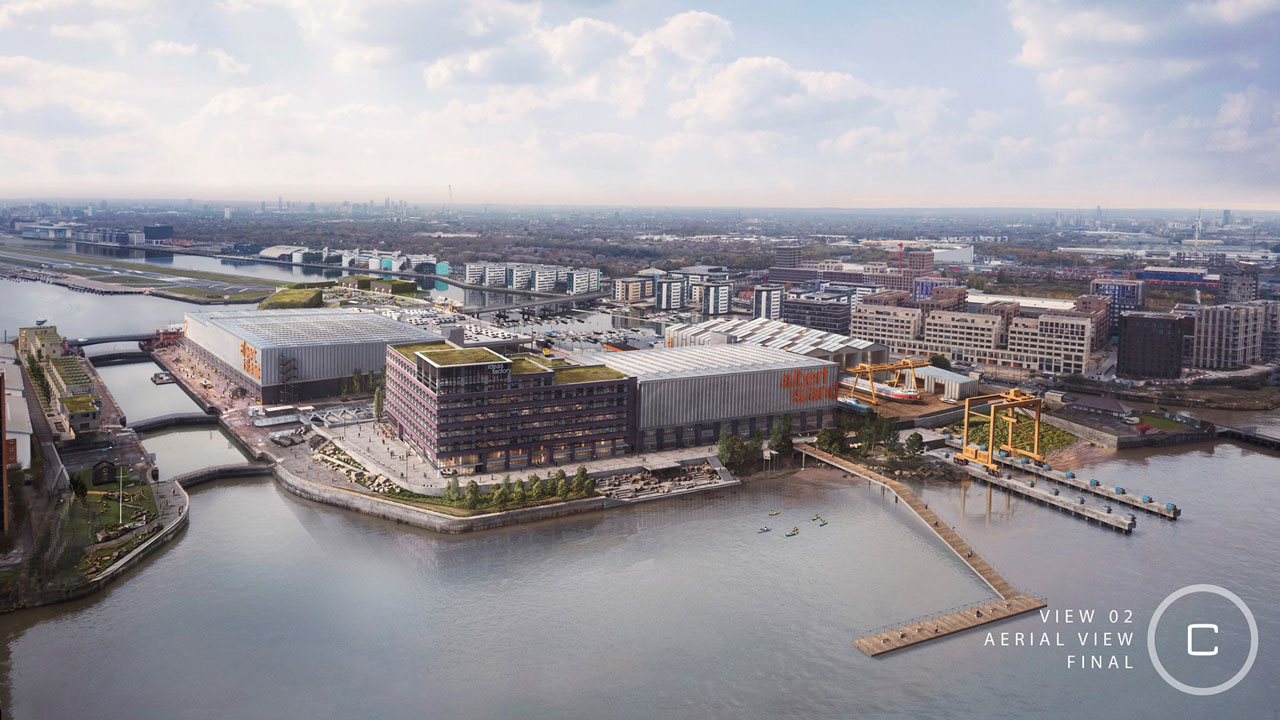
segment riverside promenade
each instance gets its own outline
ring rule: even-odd
[[[1041,599],[1020,592],[999,573],[956,533],[950,524],[943,521],[904,484],[803,443],[798,443],[794,446],[798,452],[890,490],[999,596],[999,600],[913,621],[905,624],[885,628],[854,641],[855,646],[870,656],[876,656],[934,639],[948,636],[982,625],[1045,607],[1047,603]]]

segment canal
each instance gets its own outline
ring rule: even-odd
[[[988,647],[979,631],[872,660],[854,648],[851,640],[879,626],[992,597],[988,589],[892,496],[829,471],[751,483],[738,490],[458,537],[441,536],[296,499],[266,478],[216,483],[193,490],[190,526],[178,540],[95,598],[0,617],[0,711],[12,718],[257,717],[898,717],[1177,717],[1189,713],[1268,718],[1280,688],[1280,613],[1273,599],[1280,595],[1279,457],[1242,445],[1222,444],[1120,452],[1078,469],[1078,474],[1178,502],[1186,514],[1176,523],[1143,516],[1132,536],[1117,534],[977,484],[913,484],[917,493],[1017,587],[1048,597],[1051,607],[1131,611],[1139,640],[1130,650],[1134,670],[1070,670],[1060,649]],[[1154,607],[1169,593],[1191,583],[1215,583],[1238,593],[1256,615],[1264,638],[1253,672],[1223,696],[1196,700],[1172,690],[1154,672],[1142,640]],[[165,474],[233,460],[238,454],[221,433],[199,428],[145,438]],[[145,362],[107,370],[112,393],[138,418],[172,411],[181,398],[147,388],[153,367]],[[149,298],[127,298],[107,314],[120,331],[149,329],[157,316],[179,317],[188,306]],[[2,322],[36,313],[25,291],[51,287],[0,281]],[[87,334],[98,321],[66,309],[79,295],[59,289],[42,311]],[[993,626],[996,632],[1074,631],[1029,615]],[[831,522],[821,529],[807,519],[817,511]],[[794,524],[802,533],[786,539],[780,531]],[[1260,424],[1253,415],[1234,416],[1242,424]]]

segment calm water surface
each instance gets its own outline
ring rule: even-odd
[[[1280,609],[1279,457],[1233,443],[1117,454],[1078,470],[1081,475],[1178,503],[1186,514],[1175,523],[1143,515],[1134,534],[1121,535],[976,484],[918,487],[922,497],[1018,587],[1045,596],[1053,607],[1132,610],[1139,645],[1128,650],[1136,669],[1110,672],[1067,670],[1062,650],[985,647],[978,631],[873,660],[862,655],[850,640],[877,626],[991,597],[989,590],[893,497],[827,472],[797,480],[757,482],[735,491],[458,537],[443,537],[296,499],[267,479],[225,482],[193,490],[191,524],[180,539],[94,599],[0,617],[0,702],[7,718],[425,717],[1130,717],[1274,717],[1280,690]],[[1155,605],[1171,591],[1190,583],[1217,583],[1239,594],[1256,614],[1263,639],[1254,670],[1238,687],[1215,698],[1190,698],[1158,679],[1141,640]],[[238,454],[218,431],[185,430],[145,438],[165,474],[233,459]],[[996,631],[1044,631],[1035,615],[998,624]],[[800,524],[798,537],[755,533],[766,522],[779,530]],[[141,400],[137,412],[157,412],[166,399]],[[807,521],[815,511],[832,521],[822,529]],[[123,370],[112,386],[138,382]],[[1233,417],[1242,424],[1260,424],[1257,416]],[[144,378],[149,365],[127,366]]]

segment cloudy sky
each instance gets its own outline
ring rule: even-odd
[[[391,197],[442,202],[451,183],[457,202],[885,207],[890,206],[1205,207],[1280,208],[1280,0],[926,2],[833,2],[610,0],[515,2],[504,0],[0,0],[0,196],[123,196],[327,200]]]

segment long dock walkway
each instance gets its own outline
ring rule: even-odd
[[[1012,458],[995,455],[992,459],[1012,469],[1034,474],[1045,479],[1097,495],[1117,504],[1121,504],[1175,521],[1181,514],[1181,509],[1175,504],[1152,501],[1144,503],[1142,494],[1127,492],[1123,494],[1117,493],[1114,488],[1102,485],[1092,485],[1086,480],[1076,477],[1068,477],[1065,472],[1054,470],[1046,470],[1029,463],[1024,464]],[[959,439],[948,439],[945,444],[953,450],[958,450],[961,446]]]
[[[800,443],[794,448],[805,455],[887,488],[898,497],[963,561],[1001,598],[997,601],[879,632],[855,641],[857,647],[870,656],[874,656],[936,638],[952,634],[996,620],[1032,611],[1047,606],[1043,600],[1021,593],[976,552],[950,525],[942,520],[906,485],[818,449],[812,445]]]

